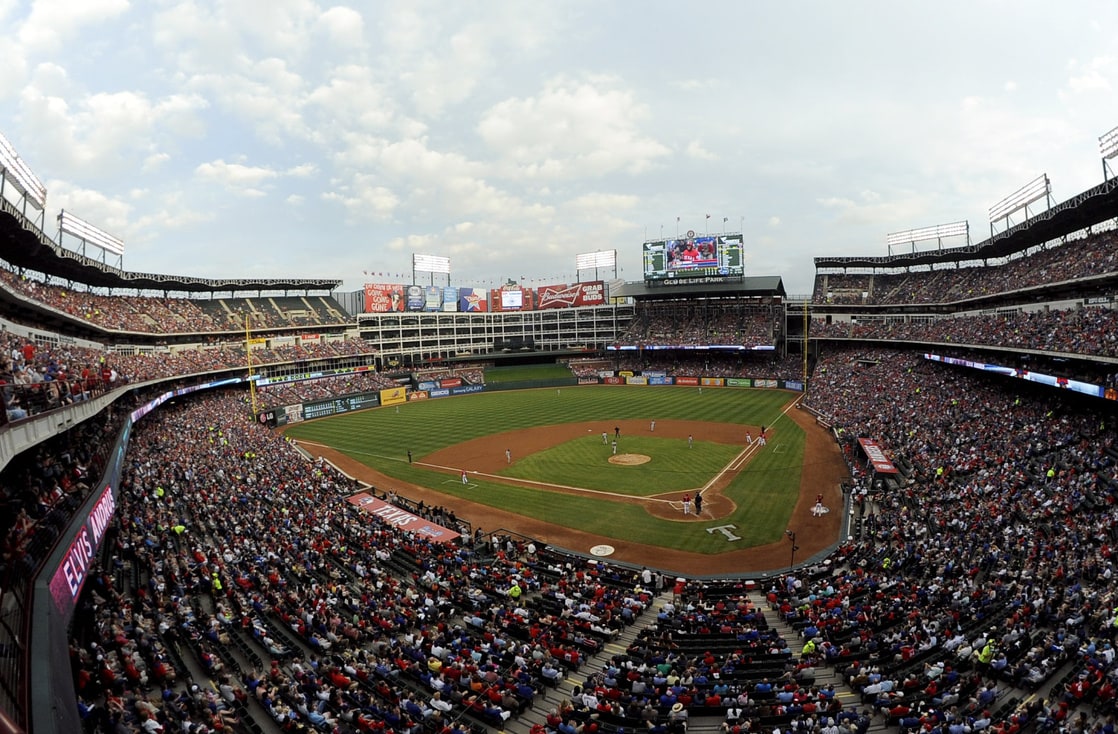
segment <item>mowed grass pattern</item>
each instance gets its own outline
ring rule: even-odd
[[[742,447],[698,441],[689,449],[686,440],[627,435],[620,442],[619,453],[647,455],[651,460],[644,464],[628,466],[611,463],[612,445],[603,443],[599,434],[591,434],[533,454],[517,461],[500,475],[645,497],[661,493],[693,489],[705,483],[741,452]]]
[[[485,380],[487,384],[519,382],[538,380],[567,379],[573,377],[570,369],[564,365],[556,364],[552,365],[515,365],[486,368],[485,373]]]
[[[804,432],[790,420],[779,415],[795,395],[780,391],[723,388],[659,387],[615,386],[585,386],[488,393],[410,403],[394,408],[381,408],[290,426],[288,436],[329,445],[389,476],[499,508],[618,539],[705,553],[719,553],[780,540],[798,496]],[[706,522],[683,522],[653,518],[642,506],[621,504],[589,494],[565,495],[537,488],[515,487],[474,477],[466,488],[455,477],[407,463],[406,452],[410,449],[416,459],[434,451],[480,436],[538,426],[591,421],[609,425],[624,419],[684,419],[776,428],[770,443],[726,491],[738,506],[732,516]],[[707,533],[705,527],[730,523],[741,540],[730,543],[719,533]],[[562,461],[548,468],[544,456],[538,481],[556,481],[553,468],[572,462]],[[695,472],[690,488],[706,482],[712,472]],[[568,482],[573,486],[586,486],[597,465],[577,481]],[[517,458],[518,466],[530,458]]]

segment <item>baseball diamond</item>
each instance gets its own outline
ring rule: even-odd
[[[716,574],[777,569],[786,561],[784,528],[799,527],[805,558],[837,542],[842,513],[812,515],[813,499],[822,493],[830,506],[841,507],[846,467],[832,437],[798,406],[795,393],[733,388],[710,390],[699,400],[696,388],[603,386],[570,388],[558,397],[549,389],[463,396],[454,400],[410,402],[400,414],[382,409],[289,426],[286,433],[310,453],[327,458],[349,474],[381,489],[390,488],[428,503],[446,506],[478,527],[511,530],[581,553],[606,542],[616,547],[613,559],[689,574]],[[638,445],[647,463],[618,465],[598,436],[604,426],[620,428],[625,455]],[[431,448],[409,464],[388,450],[388,432]],[[483,432],[495,414],[533,416],[545,423],[489,432]],[[747,440],[747,433],[767,424],[771,435],[784,435],[781,453]],[[658,414],[656,434],[649,434],[647,418],[575,420],[612,411],[617,415]],[[702,515],[683,514],[680,501],[685,494],[703,493]],[[444,479],[465,469],[472,480],[466,488]],[[698,436],[693,449],[687,449],[687,436]],[[507,466],[505,448],[518,458]],[[728,535],[712,528],[730,528]]]

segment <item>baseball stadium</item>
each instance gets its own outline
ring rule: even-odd
[[[693,232],[631,244],[645,266],[639,280],[616,278],[616,252],[570,253],[581,279],[483,288],[453,281],[448,259],[415,252],[408,278],[373,273],[362,290],[342,292],[340,279],[211,278],[127,271],[93,254],[120,246],[112,237],[64,211],[57,237],[44,231],[45,189],[14,156],[2,166],[0,229],[4,419],[0,432],[5,542],[0,607],[0,732],[399,732],[403,734],[630,734],[634,732],[940,732],[1113,731],[1118,680],[1113,545],[1118,535],[1118,317],[1118,184],[1112,179],[1057,203],[1045,178],[991,209],[990,237],[974,243],[964,222],[893,234],[889,256],[817,256],[812,294],[786,294],[781,275],[745,272],[742,233]]]

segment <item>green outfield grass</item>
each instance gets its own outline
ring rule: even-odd
[[[572,378],[573,376],[569,368],[560,364],[546,364],[544,365],[521,365],[490,367],[485,370],[485,380],[487,384],[509,383]]]
[[[386,475],[513,512],[615,538],[703,553],[720,553],[780,540],[798,497],[804,439],[803,430],[780,413],[794,395],[780,391],[721,388],[658,387],[590,386],[488,393],[408,403],[395,408],[380,408],[292,426],[287,431],[293,438],[327,444]],[[410,449],[417,460],[429,453],[477,437],[532,427],[589,421],[610,425],[623,419],[683,419],[773,427],[772,439],[726,490],[739,507],[732,516],[715,521],[684,523],[654,518],[640,505],[621,504],[593,494],[560,494],[533,487],[518,487],[474,477],[466,488],[453,476],[407,463],[406,452]],[[653,461],[643,466],[650,486],[641,489],[628,479],[643,467],[614,467],[624,479],[609,480],[599,433],[520,459],[505,472],[507,476],[643,495],[701,486],[741,448],[697,441],[694,449],[686,450],[686,442],[648,436],[625,436],[623,451],[653,455]],[[733,524],[740,541],[728,542],[723,534],[704,532],[704,526]],[[636,452],[637,440],[648,449]]]
[[[600,435],[595,434],[570,441],[521,459],[500,474],[504,476],[545,481],[562,485],[597,489],[635,496],[648,496],[668,492],[694,489],[715,475],[741,451],[743,447],[699,441],[689,449],[685,440],[628,435],[624,437],[619,453],[648,455],[651,460],[644,464],[628,466],[609,463],[613,446],[603,444]]]

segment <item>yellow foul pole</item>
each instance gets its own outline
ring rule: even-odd
[[[245,315],[245,343],[247,366],[248,377],[250,389],[250,396],[251,408],[254,419],[257,414],[257,403],[255,387],[255,381],[253,378],[253,372],[251,350],[250,317],[247,312]]]

